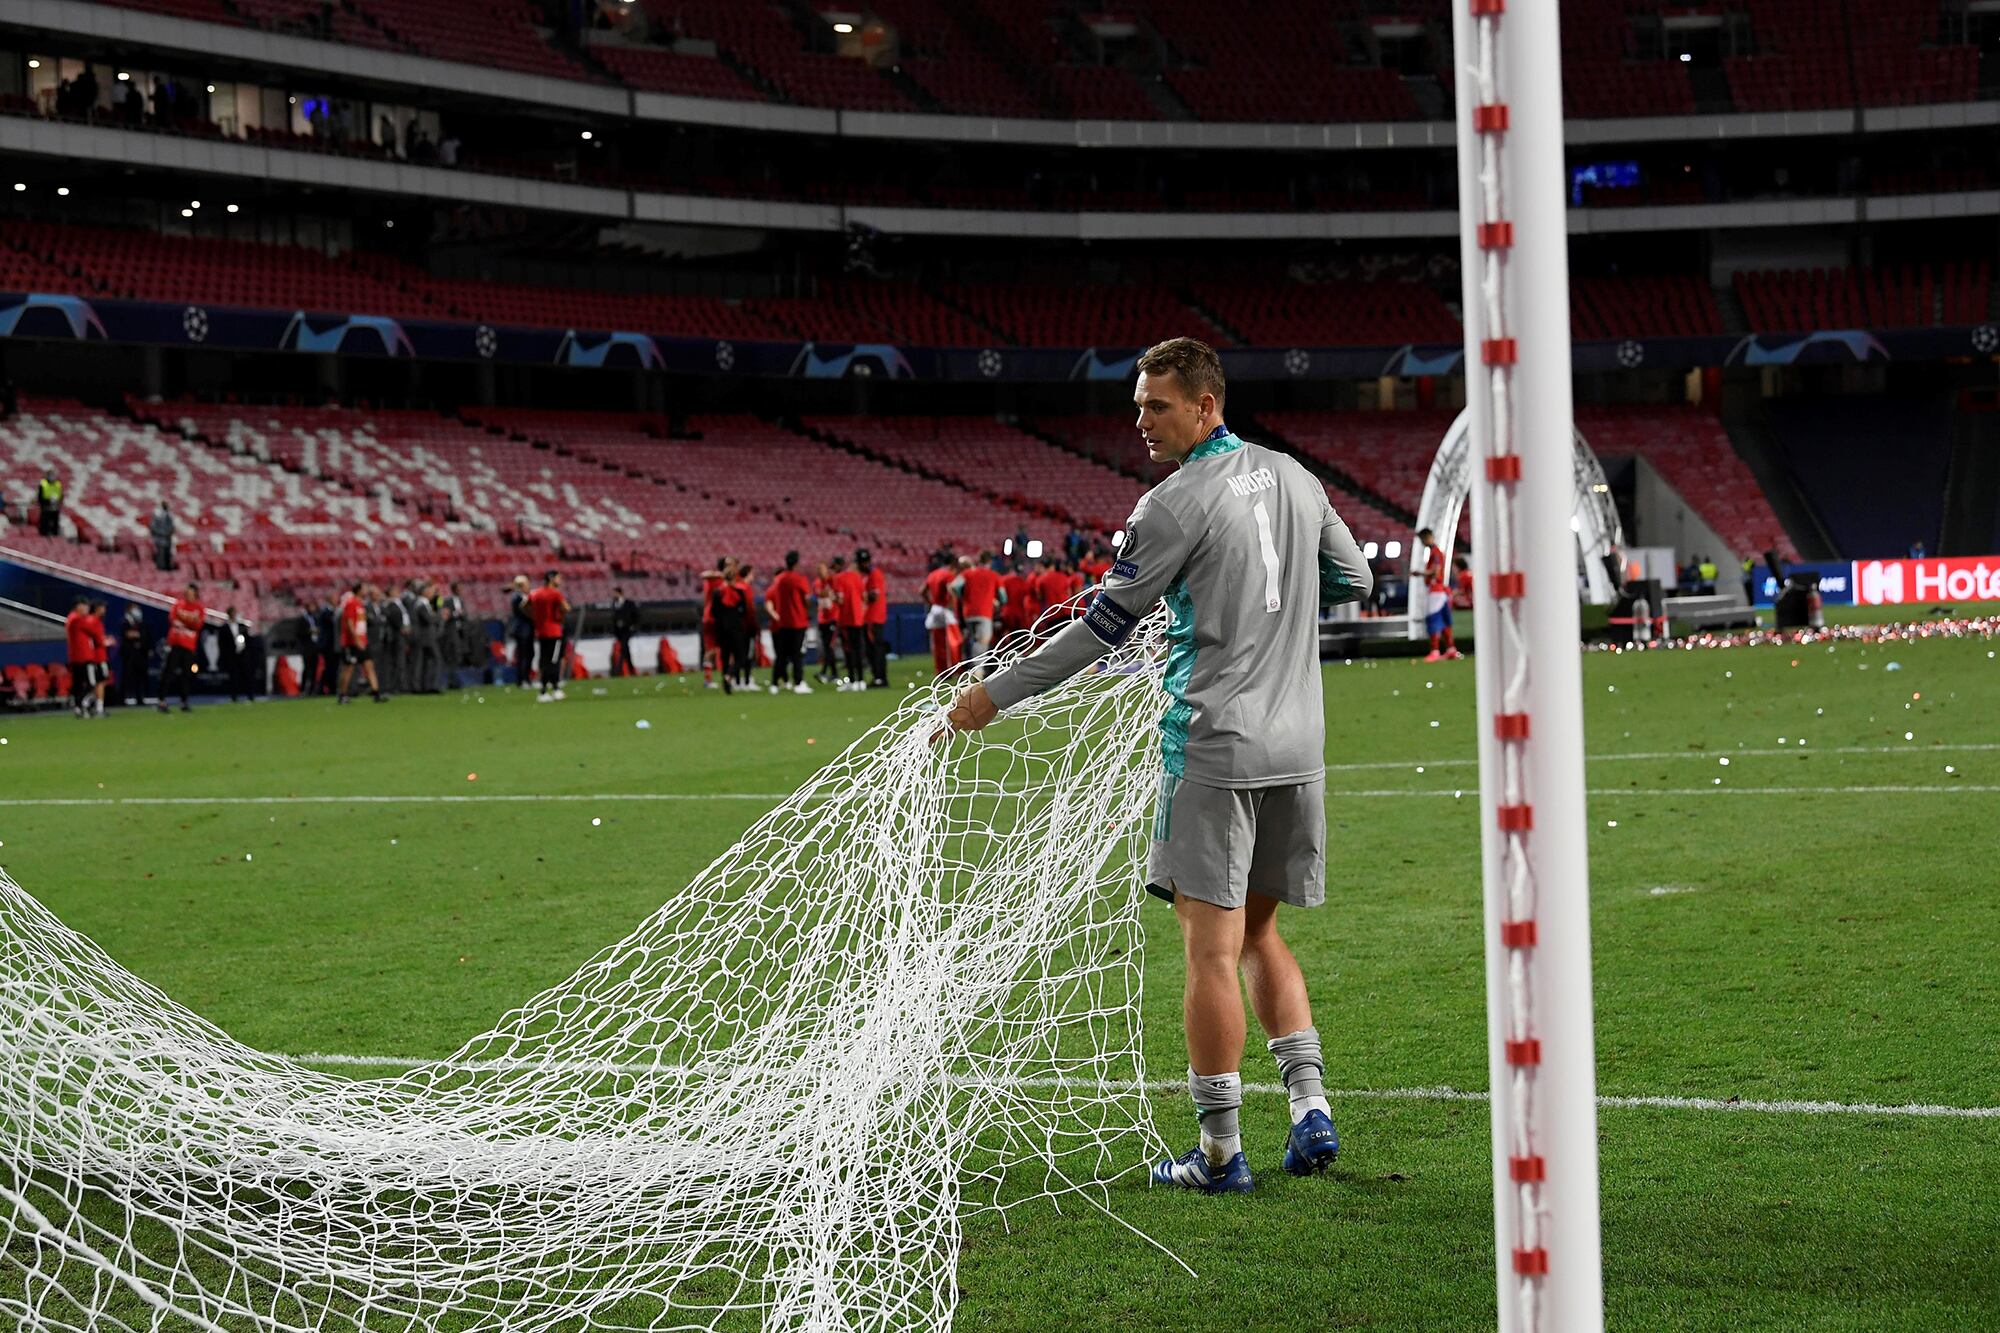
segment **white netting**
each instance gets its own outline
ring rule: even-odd
[[[1105,663],[973,738],[927,743],[954,683],[920,688],[629,935],[440,1063],[383,1080],[346,1081],[246,1047],[128,972],[0,874],[0,1308],[23,1329],[381,1329],[942,1328],[951,1322],[962,1212],[1098,1186],[1161,1148],[1141,1090],[1139,888],[1132,864],[1157,782],[1159,615]]]

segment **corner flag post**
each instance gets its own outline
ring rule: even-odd
[[[1499,1327],[1502,1333],[1593,1333],[1603,1327],[1585,800],[1577,594],[1562,108],[1556,0],[1454,0],[1461,239],[1468,408],[1472,432],[1473,563],[1478,594],[1476,661]]]

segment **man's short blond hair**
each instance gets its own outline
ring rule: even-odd
[[[1214,349],[1196,338],[1178,337],[1153,345],[1138,358],[1136,369],[1152,377],[1171,372],[1197,401],[1202,394],[1213,394],[1219,411],[1226,395],[1222,364]]]

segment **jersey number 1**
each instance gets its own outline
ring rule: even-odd
[[[1273,536],[1269,512],[1264,501],[1260,500],[1252,507],[1257,523],[1260,550],[1265,570],[1265,609],[1267,613],[1277,613],[1281,608],[1281,567]]]

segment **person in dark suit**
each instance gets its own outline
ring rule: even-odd
[[[621,587],[613,587],[612,627],[619,655],[617,670],[619,674],[637,675],[637,669],[632,657],[631,638],[639,624],[639,609],[636,602],[625,595]]]
[[[533,623],[527,605],[530,590],[527,575],[515,575],[509,595],[509,632],[514,644],[516,684],[525,688],[532,684],[535,638]]]
[[[143,613],[137,603],[128,603],[119,636],[119,695],[122,703],[132,706],[143,705],[146,691],[150,645],[147,638]]]
[[[253,648],[247,623],[232,604],[226,608],[224,625],[220,627],[218,634],[219,666],[228,683],[231,702],[254,700],[256,692],[253,668]]]
[[[412,620],[411,641],[411,675],[409,687],[411,692],[427,694],[442,692],[442,662],[440,650],[440,623],[434,600],[436,590],[434,584],[420,585],[412,579],[404,600]]]
[[[316,640],[312,607],[309,601],[301,599],[298,605],[298,627],[297,634],[301,649],[302,665],[299,687],[301,695],[312,695],[315,691],[320,667],[318,645]]]
[[[309,683],[308,692],[323,695],[333,693],[337,665],[336,620],[333,606],[323,598],[311,617],[319,663],[319,673],[316,679]]]

